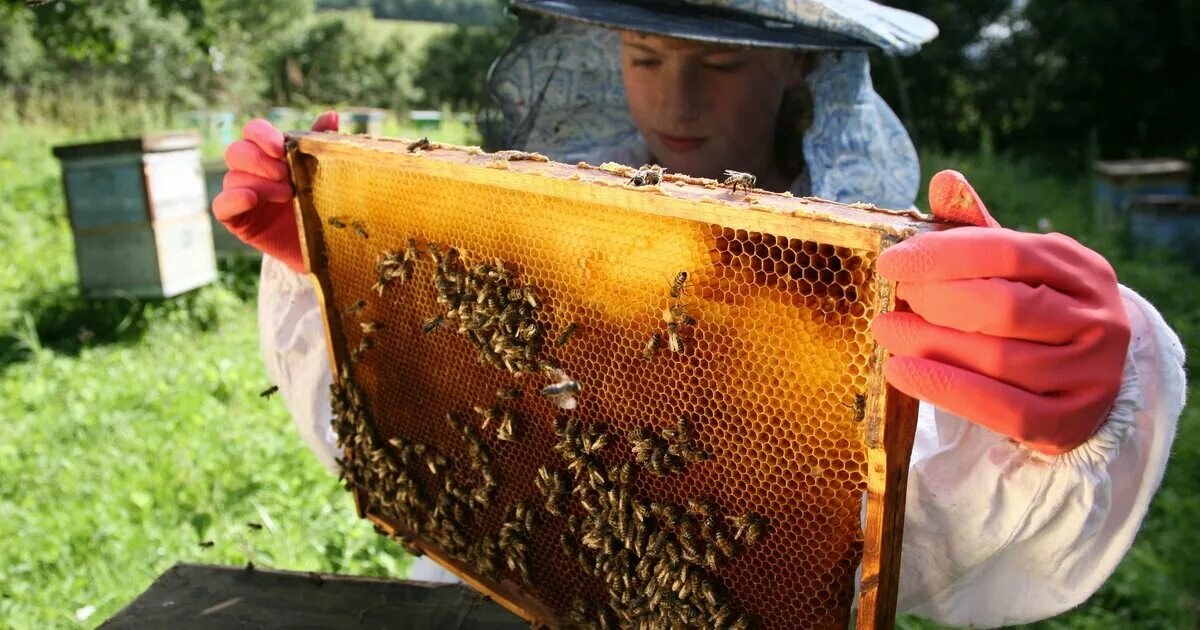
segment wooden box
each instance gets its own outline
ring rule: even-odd
[[[532,622],[558,627],[607,620],[614,624],[734,626],[756,619],[766,628],[845,628],[857,597],[859,628],[888,628],[894,621],[906,473],[918,404],[888,386],[882,376],[883,351],[870,339],[870,320],[895,306],[892,285],[873,272],[879,251],[909,236],[941,227],[914,213],[850,206],[611,164],[568,166],[531,154],[312,133],[288,136],[305,257],[320,296],[334,369],[334,425],[347,454],[342,469],[362,515]]]
[[[354,108],[343,111],[340,116],[340,129],[343,133],[377,135],[382,134],[383,126],[387,113],[385,109],[365,108]]]
[[[211,283],[217,277],[204,181],[199,156],[200,137],[194,133],[168,133],[114,141],[55,147],[54,154],[61,160],[68,213],[74,235],[81,293],[89,297],[128,295],[151,298],[168,297]]]
[[[1094,221],[1097,228],[1111,231],[1122,232],[1127,229],[1129,220],[1128,203],[1132,197],[1150,195],[1187,195],[1192,168],[1190,163],[1177,159],[1157,158],[1148,159],[1113,161],[1098,161],[1093,164]]]
[[[1165,249],[1196,269],[1200,269],[1200,197],[1188,196],[1154,195],[1131,198],[1128,203],[1130,215],[1130,240],[1134,253],[1156,249]]]

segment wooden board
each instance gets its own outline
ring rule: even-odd
[[[99,627],[112,630],[154,628],[191,629],[236,628],[374,628],[469,629],[526,629],[527,622],[465,586],[310,573],[180,563],[165,572],[140,596]]]

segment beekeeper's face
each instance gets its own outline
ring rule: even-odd
[[[766,187],[780,176],[774,162],[774,132],[785,90],[803,81],[803,58],[784,51],[735,47],[626,32],[622,34],[622,67],[632,118],[660,164],[673,172],[718,179],[726,168],[758,175],[760,186]]]

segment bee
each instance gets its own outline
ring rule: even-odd
[[[724,628],[729,620],[734,614],[732,608],[727,604],[721,604],[712,614],[709,619],[713,627]]]
[[[866,397],[862,394],[856,394],[854,397],[854,402],[853,406],[846,403],[838,403],[843,406],[854,409],[855,414],[854,418],[856,422],[860,422],[864,420],[866,411]]]
[[[255,522],[249,522],[245,525],[250,529],[254,531],[260,531],[263,529],[263,525]]]
[[[350,225],[355,231],[357,235],[364,239],[368,239],[369,235],[366,230],[364,224],[360,221],[355,221]]]
[[[426,459],[426,464],[432,475],[438,475],[440,470],[448,466],[449,462],[445,457],[439,454],[434,454]]]
[[[712,541],[712,546],[719,550],[723,554],[725,558],[733,558],[735,551],[733,543],[724,532],[718,531]]]
[[[501,388],[497,390],[497,397],[502,400],[508,400],[521,398],[523,394],[522,390],[513,386],[512,388]]]
[[[745,193],[754,188],[756,184],[756,177],[752,174],[729,170],[725,170],[724,174],[726,178],[723,185],[731,187],[731,194],[736,193],[738,186],[743,186]]]
[[[730,627],[730,630],[749,630],[755,625],[753,618],[747,615],[739,615],[738,617]]]
[[[438,329],[444,322],[444,315],[438,315],[424,322],[421,330],[426,334],[430,333]]]
[[[511,442],[515,440],[515,433],[516,429],[515,424],[518,417],[515,411],[509,410],[505,410],[503,414],[497,430],[497,435],[498,439]]]
[[[206,541],[202,541],[198,543],[199,547],[206,549],[213,547],[215,543],[210,540]]]
[[[328,220],[328,224],[334,227],[339,229],[343,229],[348,226],[341,218],[337,217],[330,217]]]
[[[670,291],[670,298],[677,299],[681,297],[686,289],[689,275],[687,271],[680,271],[675,277],[671,284]]]
[[[578,329],[578,323],[570,323],[561,333],[556,342],[556,346],[560,347],[566,345],[571,337]]]
[[[685,343],[683,338],[680,334],[680,324],[673,322],[668,325],[668,347],[671,352],[680,353],[684,351],[685,347]]]
[[[700,585],[700,590],[705,600],[710,607],[717,607],[719,603],[719,599],[715,588],[711,582],[707,581],[702,581]]]
[[[414,263],[419,259],[420,255],[419,248],[415,239],[409,238],[407,242],[407,246],[403,255],[403,261],[407,263]]]
[[[429,149],[432,145],[427,137],[422,137],[421,139],[407,145],[407,152],[412,153],[418,150],[422,150]]]
[[[496,406],[486,409],[475,405],[474,410],[483,418],[482,429],[486,429],[492,420],[499,421],[502,415],[501,407]]]
[[[764,534],[764,524],[761,516],[756,513],[747,513],[734,519],[734,525],[736,528],[734,535],[735,539],[743,538],[749,544],[754,544],[760,541]]]
[[[524,285],[521,290],[521,293],[525,301],[534,309],[540,308],[541,303],[536,291],[532,285]]]
[[[546,386],[541,389],[541,395],[548,397],[553,397],[573,395],[579,393],[581,386],[577,381],[568,379]]]
[[[371,334],[381,329],[382,325],[377,322],[361,322],[360,325],[361,329],[364,334]]]
[[[656,333],[651,336],[644,347],[642,353],[642,359],[648,361],[652,359],[656,350],[662,345],[662,339],[661,335]]]
[[[688,512],[695,515],[706,519],[712,516],[716,511],[716,507],[709,499],[688,499],[687,503],[688,507]]]
[[[695,326],[697,322],[692,316],[688,314],[684,305],[676,303],[671,305],[669,308],[663,310],[662,317],[664,322],[669,323],[677,323],[683,326]]]
[[[360,299],[352,304],[346,309],[346,313],[356,313],[360,311],[367,306],[367,302]]]
[[[644,165],[638,169],[628,183],[630,185],[639,187],[649,185],[657,185],[661,183],[664,170],[660,165]]]
[[[280,390],[277,385],[272,385],[259,393],[260,397],[265,398],[269,398]]]
[[[439,246],[435,243],[427,243],[427,250],[432,260],[440,266],[443,259],[443,254],[442,254]]]
[[[444,273],[446,273],[453,269],[455,264],[460,258],[458,250],[453,247],[448,247],[439,265],[439,269]]]

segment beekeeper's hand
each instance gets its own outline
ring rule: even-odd
[[[1028,234],[1000,228],[961,173],[943,170],[930,182],[930,205],[937,218],[976,225],[921,235],[886,250],[878,260],[878,273],[897,282],[897,297],[908,303],[912,313],[894,312],[879,316],[872,327],[875,339],[893,354],[884,368],[888,381],[899,390],[1025,444],[1043,454],[1063,454],[1087,440],[1105,420],[1119,390],[1130,337],[1130,324],[1121,300],[1114,271],[1103,257],[1063,234]]]
[[[299,272],[305,271],[293,206],[293,193],[289,180],[288,166],[285,159],[283,134],[266,120],[254,119],[244,125],[242,140],[232,143],[225,152],[225,160],[229,169],[224,178],[222,191],[212,202],[213,213],[229,231],[248,244]],[[312,131],[338,131],[338,112],[329,111],[322,114],[312,126]]]

